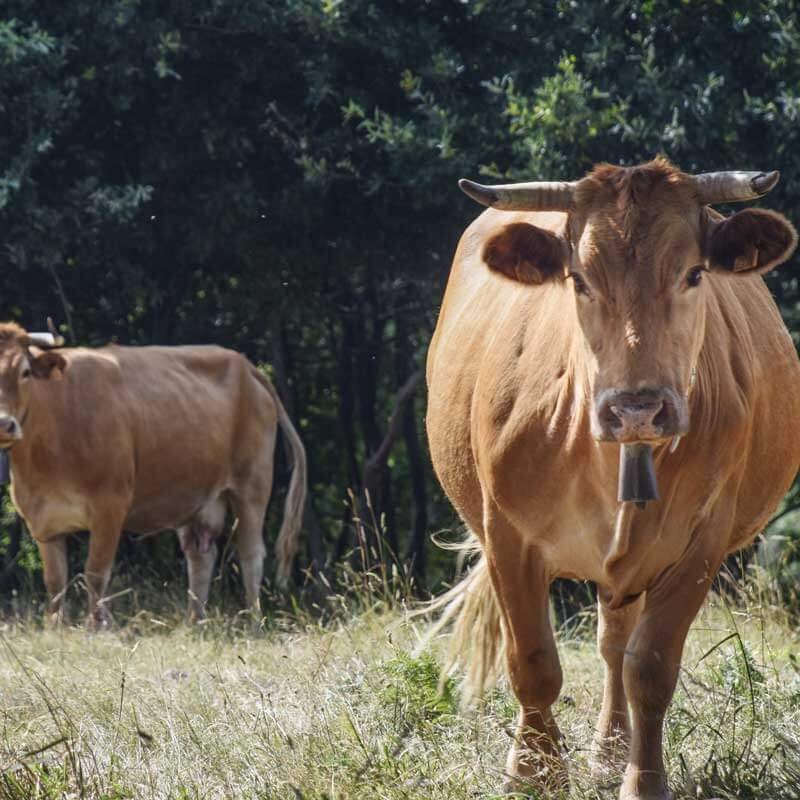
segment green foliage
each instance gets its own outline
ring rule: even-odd
[[[458,708],[458,693],[454,679],[449,677],[442,678],[440,667],[431,654],[427,653],[415,657],[404,651],[398,651],[395,656],[382,664],[382,670],[387,680],[382,691],[381,698],[383,704],[394,709],[409,725],[417,726],[439,720],[444,717],[454,715]]]
[[[699,741],[711,741],[711,749],[700,769],[692,772],[683,757],[678,761],[686,786],[696,785],[698,795],[737,798],[756,798],[766,796],[799,798],[797,778],[800,765],[796,743],[784,737],[783,729],[784,714],[792,715],[796,710],[792,697],[792,681],[788,674],[782,703],[776,701],[770,679],[774,663],[761,663],[754,651],[758,646],[747,640],[731,616],[735,630],[716,643],[699,658],[698,666],[704,661],[704,674],[700,683],[717,709],[712,719],[696,704],[683,703],[679,698],[669,730],[670,747],[680,752],[691,749]],[[777,740],[770,748],[769,763],[765,763],[758,753],[760,749],[758,739],[765,736]],[[763,655],[765,644],[763,639],[759,647]]]
[[[380,445],[399,385],[423,362],[455,242],[476,209],[454,188],[458,177],[573,179],[597,161],[633,163],[663,152],[686,170],[781,169],[784,178],[768,203],[800,219],[800,32],[792,0],[547,2],[431,0],[423,4],[367,0],[205,0],[149,4],[125,0],[7,0],[0,11],[0,266],[6,278],[0,314],[38,328],[50,313],[77,344],[214,342],[241,350],[256,362],[275,362],[277,381],[308,447],[314,504],[327,552],[339,558],[355,544],[345,502],[347,488],[358,491],[366,458]],[[419,521],[433,531],[454,521],[426,461],[415,462],[413,441],[425,456],[420,424],[394,446],[377,501],[393,548],[404,558],[419,550],[408,534]],[[792,330],[800,329],[797,260],[768,279]],[[422,419],[424,398],[415,398],[416,420]]]

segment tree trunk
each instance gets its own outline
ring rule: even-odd
[[[422,378],[422,371],[415,371],[405,382],[396,393],[394,409],[388,425],[386,434],[378,447],[365,462],[362,485],[365,494],[372,498],[376,496],[380,490],[382,481],[387,468],[387,459],[397,439],[401,435],[404,412],[412,401],[416,389]],[[374,516],[379,519],[380,511],[373,503]],[[391,541],[388,535],[386,540]]]
[[[410,564],[411,572],[420,591],[424,591],[426,582],[428,529],[427,510],[427,497],[424,461],[419,443],[414,405],[412,401],[405,410],[403,422],[403,435],[410,471],[414,504],[414,522],[412,535],[407,552],[407,558]]]
[[[427,560],[427,500],[425,466],[418,436],[416,415],[413,398],[404,409],[402,424],[402,434],[406,451],[414,506],[413,513],[413,528],[406,552],[406,559],[418,591],[425,591]],[[396,315],[396,370],[399,381],[407,377],[409,368],[413,366],[413,344],[410,337],[406,320],[402,312]]]

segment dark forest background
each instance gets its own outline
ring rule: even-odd
[[[800,34],[795,1],[671,0],[541,2],[526,0],[5,0],[0,6],[0,316],[39,330],[52,315],[71,345],[215,343],[234,348],[269,370],[308,449],[311,496],[297,575],[345,560],[360,540],[354,517],[375,518],[363,531],[383,530],[382,559],[391,550],[422,587],[435,587],[450,560],[429,543],[430,533],[457,525],[431,471],[424,434],[424,358],[458,235],[479,210],[457,191],[456,179],[574,179],[598,161],[633,163],[664,153],[686,171],[781,169],[783,179],[766,203],[800,222]],[[6,502],[0,537],[0,590],[42,590],[36,554]],[[175,535],[123,545],[118,572],[139,568],[160,579],[181,577]],[[799,333],[798,257],[768,280],[791,331]],[[777,527],[788,581],[799,573],[790,553],[799,536],[791,523],[794,492]],[[281,468],[265,535],[275,537],[287,471]],[[372,511],[360,500],[369,488]]]

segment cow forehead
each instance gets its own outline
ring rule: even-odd
[[[636,209],[602,208],[588,214],[580,231],[576,249],[580,264],[591,272],[602,273],[608,279],[618,276],[630,277],[632,271],[641,272],[656,278],[681,268],[689,261],[699,261],[701,257],[700,216],[699,209],[696,205],[687,209],[672,208],[658,209]]]

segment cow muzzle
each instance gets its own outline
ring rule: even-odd
[[[597,397],[592,418],[592,432],[596,440],[622,443],[653,442],[682,435],[688,431],[688,421],[685,403],[675,391],[668,389],[643,389],[635,391],[612,389],[602,391]]]
[[[9,415],[0,415],[0,448],[5,448],[9,447],[18,441],[22,439],[22,428],[16,417]]]

